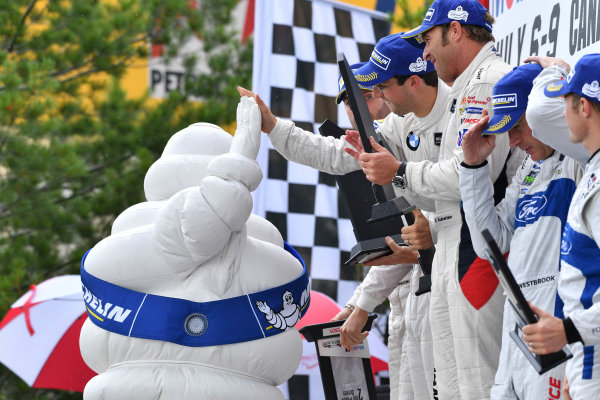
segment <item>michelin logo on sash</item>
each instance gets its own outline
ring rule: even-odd
[[[110,303],[110,302],[97,298],[86,286],[82,284],[82,289],[84,294],[83,298],[86,304],[86,307],[90,315],[103,323],[105,318],[119,323],[123,323],[131,313],[131,309],[121,307]]]
[[[256,301],[256,305],[260,311],[260,312],[264,314],[267,321],[271,325],[265,329],[275,328],[284,331],[295,326],[300,319],[302,310],[306,305],[310,290],[308,287],[302,294],[301,305],[294,303],[293,294],[289,291],[285,291],[282,297],[282,309],[276,313],[265,301]]]
[[[102,329],[121,335],[145,339],[160,340],[191,347],[210,346],[245,342],[279,334],[293,327],[307,311],[310,303],[310,283],[306,266],[297,252],[285,242],[283,247],[302,264],[303,270],[302,274],[288,283],[275,287],[234,297],[202,302],[141,292],[116,285],[90,274],[85,268],[86,253],[82,260],[80,273],[84,300],[90,321]],[[283,304],[279,312],[272,309],[279,309],[279,304]],[[293,299],[300,299],[298,305]]]

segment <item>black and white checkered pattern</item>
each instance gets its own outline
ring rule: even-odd
[[[337,105],[335,99],[338,93],[337,82],[339,71],[337,64],[337,52],[344,52],[349,64],[368,60],[377,40],[388,34],[390,27],[385,14],[358,8],[327,0],[257,0],[255,17],[253,83],[253,91],[258,92],[276,116],[294,121],[296,125],[306,130],[318,133],[318,126],[327,118],[342,127],[351,127],[343,105]],[[300,253],[309,269],[313,289],[327,295],[343,305],[352,295],[363,275],[359,267],[348,267],[343,264],[349,257],[349,252],[356,242],[346,208],[332,176],[286,160],[274,150],[264,134],[258,159],[264,174],[263,182],[254,194],[254,213],[265,217],[279,229],[285,239]],[[316,377],[296,376],[289,383],[289,398],[315,399],[323,396],[320,382],[313,382]]]
[[[282,0],[259,0],[256,5],[254,78],[253,89],[260,94],[276,116],[294,121],[301,128],[315,132],[322,121],[327,118],[343,127],[350,127],[343,105],[336,105],[338,68],[336,61],[337,53],[343,51],[350,63],[368,59],[376,41],[389,33],[389,25],[383,14],[328,1]],[[287,241],[298,250],[310,269],[313,288],[343,303],[351,296],[356,286],[355,280],[362,277],[360,270],[342,265],[356,241],[345,206],[340,198],[333,177],[308,167],[287,161],[273,149],[264,135],[258,160],[266,176],[255,194],[255,212],[274,223]],[[268,22],[269,13],[273,22]]]

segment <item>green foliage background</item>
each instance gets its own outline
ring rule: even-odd
[[[237,85],[251,85],[252,44],[241,45],[238,34],[228,29],[235,0],[196,0],[197,8],[189,6],[189,0],[0,0],[0,318],[14,301],[27,291],[30,285],[58,275],[78,273],[80,259],[84,252],[109,234],[112,221],[125,208],[144,200],[143,181],[145,173],[172,134],[193,122],[202,121],[223,125],[235,121],[235,108],[238,102]],[[170,93],[169,98],[158,104],[147,97],[132,100],[126,97],[120,79],[136,58],[147,59],[151,43],[163,44],[167,55],[172,57],[182,41],[194,33],[202,37],[206,52],[189,57],[185,63],[190,72],[198,62],[207,62],[212,69],[211,75],[197,75],[187,83],[183,93]],[[7,368],[0,364],[0,399],[80,399],[82,394],[30,388]],[[188,94],[203,98],[201,103],[187,101]]]

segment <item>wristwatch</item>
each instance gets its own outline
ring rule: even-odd
[[[406,175],[405,175],[407,164],[406,162],[402,162],[394,177],[392,179],[392,184],[396,187],[402,189],[406,189],[407,186]]]

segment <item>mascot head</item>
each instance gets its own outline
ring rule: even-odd
[[[209,162],[216,156],[229,152],[233,137],[218,126],[208,123],[195,123],[173,135],[169,140],[161,156],[150,168],[145,176],[144,187],[146,199],[150,201],[166,200],[179,191],[194,186],[199,186],[201,181],[206,175],[206,169]]]

